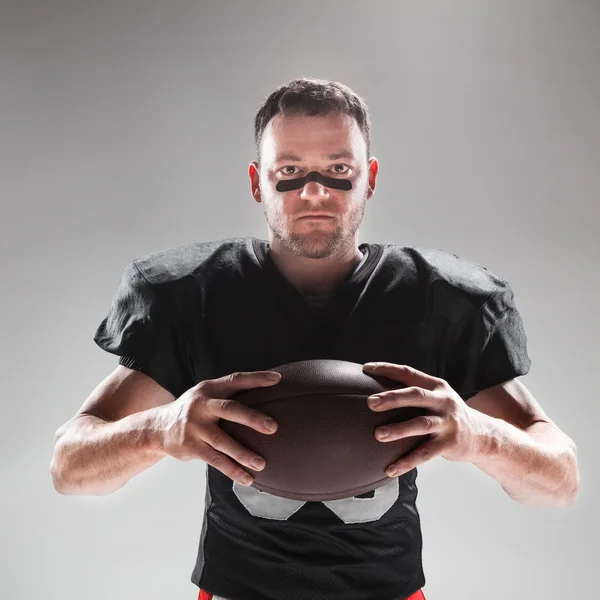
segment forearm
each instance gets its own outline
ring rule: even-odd
[[[93,416],[84,415],[69,422],[56,442],[51,468],[51,472],[55,488],[60,494],[95,495],[105,495],[117,490],[127,483],[131,478],[159,461],[166,454],[160,450],[156,439],[157,433],[154,424],[156,409],[150,409],[129,415],[118,421],[108,422]]]
[[[482,423],[481,434],[472,463],[499,482],[508,495],[514,500],[523,504],[563,507],[573,505],[579,486],[579,476],[575,445],[567,436],[551,424],[539,422],[524,430],[518,428],[503,420],[488,416],[482,413]]]

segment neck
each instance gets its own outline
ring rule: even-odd
[[[352,246],[340,254],[333,255],[329,257],[316,259],[299,256],[290,253],[270,244],[269,254],[278,269],[291,284],[302,294],[311,294],[326,295],[332,293],[338,285],[349,277],[363,257],[357,245]]]

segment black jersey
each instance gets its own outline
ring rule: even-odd
[[[195,243],[157,252],[131,261],[126,267],[109,311],[95,332],[94,341],[103,349],[121,357],[118,363],[145,373],[177,397],[202,380],[217,378],[233,372],[268,370],[290,362],[313,359],[336,359],[360,363],[382,361],[408,365],[446,380],[465,401],[483,389],[527,373],[530,366],[523,326],[509,283],[478,264],[440,250],[373,243],[359,244],[364,258],[351,275],[323,299],[305,296],[289,283],[270,258],[266,241],[249,237]],[[204,515],[197,558],[190,580],[206,591],[234,600],[348,600],[399,600],[424,587],[420,520],[417,508],[416,468],[375,490],[355,497],[324,502],[283,499],[237,483],[207,464]]]

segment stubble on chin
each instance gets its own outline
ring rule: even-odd
[[[345,236],[344,227],[339,223],[334,229],[328,226],[323,228],[317,227],[313,229],[300,232],[294,230],[297,220],[292,217],[287,217],[282,214],[270,211],[265,204],[264,212],[274,240],[280,245],[286,248],[293,254],[307,258],[327,258],[341,249],[349,240],[353,240],[362,220],[364,214],[366,199],[350,218]]]

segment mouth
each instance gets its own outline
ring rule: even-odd
[[[302,219],[327,219],[334,218],[328,215],[307,215],[299,218]]]

